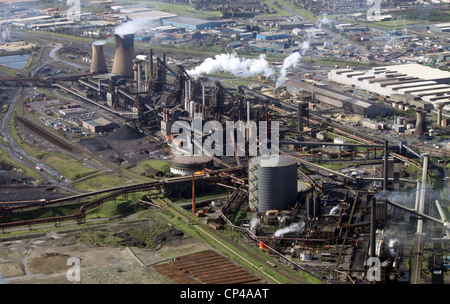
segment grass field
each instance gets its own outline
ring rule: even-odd
[[[88,175],[96,173],[97,171],[96,169],[92,169],[82,164],[82,162],[74,159],[64,154],[56,154],[45,157],[46,164],[52,168],[57,171],[62,175],[71,180],[78,179]]]
[[[187,4],[170,3],[154,1],[130,0],[126,3],[138,3],[148,5],[152,10],[172,13],[181,16],[192,17],[206,19],[216,17],[220,17],[222,12],[218,11],[199,11],[194,9],[193,5]]]
[[[109,174],[99,175],[82,181],[76,182],[73,186],[74,188],[79,190],[88,192],[98,190],[100,190],[123,185],[130,183],[130,181],[120,173],[116,173],[114,174]]]
[[[362,22],[359,24],[366,26],[376,28],[387,30],[402,30],[406,28],[411,25],[421,25],[425,23],[424,21],[418,20],[413,20],[404,19],[400,20],[396,20],[382,21],[377,22],[363,23]]]

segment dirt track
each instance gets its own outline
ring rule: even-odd
[[[93,284],[172,284],[172,281],[157,271],[150,266],[184,255],[210,249],[209,247],[192,238],[179,238],[176,232],[171,239],[165,238],[165,242],[151,248],[143,248],[123,246],[108,246],[88,244],[79,240],[85,230],[78,229],[75,231],[53,232],[38,236],[0,242],[0,273],[4,283],[32,284],[36,283],[45,284],[70,284],[74,283]],[[112,222],[90,230],[114,231],[119,232],[130,227],[144,231],[150,228],[149,219],[140,220]],[[74,257],[80,260],[80,269],[81,281],[68,281],[66,274],[73,264],[66,265],[69,257]]]

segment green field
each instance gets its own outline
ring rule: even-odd
[[[400,20],[392,20],[386,21],[372,22],[368,22],[366,23],[362,22],[360,23],[361,25],[373,28],[377,28],[387,30],[402,30],[406,28],[411,25],[421,25],[425,23],[424,21],[418,20],[413,20],[404,19]]]
[[[172,13],[181,16],[200,18],[206,19],[211,18],[218,17],[222,16],[220,11],[199,11],[194,9],[193,5],[187,4],[170,3],[154,1],[130,0],[126,3],[137,3],[144,4],[151,8],[152,10]]]
[[[84,165],[82,161],[76,160],[64,154],[56,154],[45,157],[46,164],[58,172],[65,177],[71,180],[77,179],[96,173],[98,170],[90,168]]]

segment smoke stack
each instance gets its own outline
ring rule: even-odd
[[[134,77],[133,65],[133,61],[136,57],[134,47],[134,34],[130,34],[122,35],[115,34],[116,46],[113,68],[112,69],[112,73],[121,75],[125,77]]]
[[[437,125],[440,127],[442,127],[442,112],[444,105],[444,104],[437,103],[435,106],[436,107],[438,112],[437,115]]]
[[[92,57],[90,71],[92,73],[100,74],[107,73],[107,67],[104,54],[103,48],[103,44],[94,44],[96,43],[92,44]]]
[[[417,111],[416,109],[416,122],[415,133],[418,134],[424,133],[427,131],[426,124],[426,112],[422,110],[418,109]]]

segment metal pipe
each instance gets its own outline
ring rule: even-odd
[[[150,74],[150,80],[154,80],[154,73],[153,56],[153,51],[154,50],[150,49],[149,60],[150,68],[149,66]]]
[[[202,85],[202,104],[205,105],[206,105],[205,102],[205,87],[206,86]]]
[[[423,157],[422,179],[421,186],[421,194],[419,204],[419,208],[418,212],[420,213],[424,213],[424,208],[426,191],[426,187],[427,183],[426,184],[427,177],[429,154],[424,154]],[[422,233],[423,227],[423,218],[419,216],[417,226],[417,233]]]
[[[421,189],[421,184],[420,180],[417,180],[416,199],[415,197],[415,209],[413,210],[418,211],[419,209],[419,205]]]
[[[137,65],[137,91],[140,92],[141,92],[141,62],[138,62]]]

